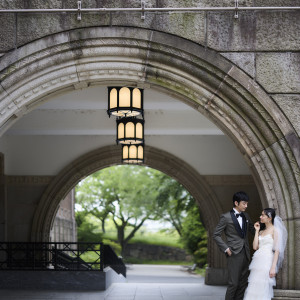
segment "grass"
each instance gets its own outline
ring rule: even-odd
[[[140,231],[142,232],[137,232],[135,236],[128,242],[131,243],[138,243],[152,245],[168,246],[173,247],[180,248],[182,249],[183,247],[179,240],[179,235],[175,232],[171,233],[161,232],[162,231],[156,232],[146,232]],[[117,241],[117,239],[116,232],[107,232],[102,236],[106,239],[110,239],[116,241]]]

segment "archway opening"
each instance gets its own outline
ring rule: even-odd
[[[289,224],[289,230],[292,237],[294,233],[294,213],[299,205],[298,201],[299,187],[297,183],[299,179],[299,166],[296,155],[297,149],[293,145],[294,130],[276,105],[272,106],[272,101],[261,88],[240,70],[217,54],[190,42],[167,34],[139,29],[128,28],[124,29],[96,28],[83,34],[80,30],[61,34],[73,45],[66,50],[65,39],[57,40],[58,47],[53,47],[53,39],[45,39],[35,42],[39,47],[26,46],[19,51],[17,67],[9,68],[15,58],[9,56],[5,61],[7,69],[4,70],[2,83],[6,88],[8,108],[1,116],[2,133],[13,124],[13,122],[49,96],[67,89],[78,89],[103,82],[117,82],[146,85],[159,89],[180,99],[209,117],[235,142],[251,170],[263,203],[277,207],[283,217]],[[34,239],[41,239],[49,227],[49,218],[52,214],[57,201],[56,194],[71,186],[53,188],[52,182],[37,208],[32,230]],[[60,173],[74,177],[67,182],[71,185],[92,170],[84,170],[78,166],[79,173],[69,166]],[[290,285],[293,286],[295,264],[289,264]],[[120,55],[119,46],[123,41],[129,51]],[[9,147],[5,136],[0,148],[4,153]],[[150,150],[153,156],[153,166],[159,159],[160,153]],[[294,245],[289,248],[289,257],[295,257]],[[32,67],[33,72],[29,71],[28,64],[34,64],[38,60],[37,68]],[[81,56],[76,55],[78,46],[84,48]],[[90,53],[91,44],[93,49],[100,49],[104,51]],[[102,59],[110,55],[109,65]],[[60,57],[60,61],[54,60],[50,62],[52,56]],[[58,77],[58,71],[64,68],[64,74]],[[79,38],[87,41],[87,43],[76,43]],[[33,49],[39,49],[38,57]],[[24,76],[24,66],[28,76]],[[41,63],[46,58],[47,63]],[[14,80],[10,80],[13,74]]]
[[[110,245],[118,255],[121,255],[126,263],[143,264],[170,265],[193,265],[203,272],[207,261],[206,257],[207,251],[207,236],[206,231],[201,221],[199,208],[195,200],[183,186],[174,179],[161,172],[148,167],[140,166],[117,165],[105,168],[94,173],[80,181],[72,192],[60,203],[60,207],[54,221],[54,231],[51,235],[53,242],[70,242],[70,228],[68,225],[64,235],[61,226],[64,212],[66,223],[70,223],[68,215],[76,214],[77,232],[77,241],[88,243],[102,243]],[[75,193],[75,204],[72,212],[70,212],[70,201]],[[129,271],[130,283],[136,276],[132,278]],[[151,279],[159,278],[159,273]],[[144,276],[145,283],[150,279]],[[186,273],[185,281],[190,276]],[[139,278],[139,283],[143,279]]]

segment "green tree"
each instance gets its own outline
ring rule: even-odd
[[[206,264],[207,258],[207,234],[205,229],[201,221],[199,209],[195,203],[194,206],[189,209],[187,215],[184,220],[182,224],[182,232],[181,239],[183,243],[185,248],[187,249],[189,253],[193,255],[195,263],[202,267]]]
[[[122,249],[122,254],[129,241],[142,226],[146,220],[153,220],[158,219],[159,215],[158,213],[159,209],[157,199],[158,193],[157,189],[156,174],[159,171],[145,167],[126,165],[128,166],[116,166],[107,168],[99,171],[91,175],[81,182],[76,188],[76,202],[80,205],[80,209],[92,215],[101,220],[102,226],[102,231],[105,232],[105,220],[111,216],[117,230],[117,237]],[[129,232],[126,236],[125,233],[129,228]]]
[[[158,174],[160,183],[158,190],[159,194],[158,199],[161,210],[161,216],[165,221],[169,222],[178,233],[185,249],[194,256],[194,261],[201,267],[206,263],[207,251],[207,233],[201,221],[200,212],[198,207],[194,199],[186,189],[178,182],[172,178],[162,173]]]
[[[178,182],[174,179],[162,173],[157,175],[159,181],[158,194],[158,201],[160,209],[161,218],[170,223],[178,233],[182,237],[182,223],[186,217],[188,212],[194,205],[194,199],[184,187]]]

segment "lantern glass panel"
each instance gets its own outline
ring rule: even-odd
[[[125,126],[126,131],[125,132],[126,138],[135,138],[135,130],[134,130],[135,128],[134,123],[130,122],[128,122]]]
[[[125,87],[124,87],[120,89],[119,96],[119,104],[120,108],[125,107],[130,107],[130,92],[129,88]]]
[[[111,90],[110,93],[110,109],[118,107],[117,106],[117,91],[115,88]]]
[[[137,155],[138,159],[141,159],[142,161],[143,157],[143,146],[139,145],[141,146],[138,146],[138,157]]]
[[[133,99],[132,104],[133,102],[133,107],[137,108],[141,108],[141,91],[139,89],[135,88],[133,91]]]
[[[121,122],[118,126],[118,139],[120,139],[124,138],[124,124],[122,123]]]
[[[129,148],[129,158],[133,159],[137,157],[137,147],[133,145],[132,144]]]
[[[140,139],[144,138],[143,137],[143,127],[141,123],[137,123],[136,126],[136,137]]]
[[[122,156],[123,158],[124,159],[128,159],[129,158],[128,154],[129,156],[129,149],[128,148],[130,147],[126,146],[123,146],[123,150],[122,148],[123,152]]]

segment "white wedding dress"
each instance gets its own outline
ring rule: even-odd
[[[274,277],[272,278],[269,277],[269,272],[272,264],[273,258],[273,245],[274,241],[271,234],[267,234],[266,236],[259,236],[259,249],[254,253],[250,267],[249,265],[250,274],[248,278],[248,286],[245,292],[244,300],[271,300],[273,296],[273,288],[276,284],[276,281]]]

